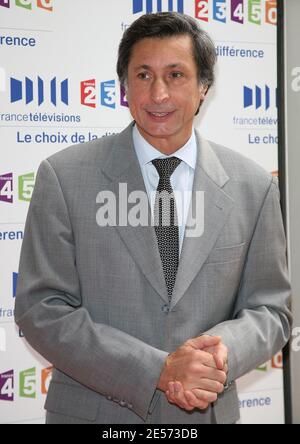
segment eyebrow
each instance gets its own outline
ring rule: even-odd
[[[150,70],[152,69],[150,65],[142,64],[144,65],[140,65],[134,68],[134,71],[137,71],[141,69]],[[168,65],[167,65],[163,68],[174,68],[183,67],[185,66],[181,63],[173,63]]]

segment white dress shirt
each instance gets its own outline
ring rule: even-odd
[[[159,175],[155,167],[151,161],[155,159],[161,159],[173,156],[183,160],[171,176],[171,183],[175,196],[178,219],[179,227],[179,250],[181,254],[184,237],[186,223],[189,209],[193,186],[194,176],[197,158],[197,143],[194,129],[190,138],[185,145],[170,156],[165,155],[148,143],[140,133],[136,125],[133,126],[133,136],[134,146],[141,169],[148,196],[153,219],[154,212],[155,196],[159,180]]]

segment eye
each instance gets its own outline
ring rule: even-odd
[[[142,80],[146,80],[150,78],[150,74],[147,72],[141,72],[143,73],[139,73],[137,77]]]
[[[185,75],[181,72],[172,72],[171,74],[172,78],[177,78],[175,79],[183,77]]]

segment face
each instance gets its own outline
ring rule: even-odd
[[[165,154],[171,154],[183,146],[191,136],[194,118],[201,100],[204,100],[207,88],[199,84],[196,63],[194,59],[192,42],[190,36],[176,36],[162,39],[154,38],[147,38],[140,41],[134,46],[128,68],[127,97],[131,113],[143,137],[151,144]]]

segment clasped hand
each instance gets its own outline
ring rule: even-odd
[[[168,356],[160,380],[158,388],[164,391],[169,402],[175,404],[189,412],[197,408],[204,411],[209,405],[217,400],[219,394],[223,393],[228,371],[227,361],[228,357],[228,352],[227,348],[222,342],[221,337],[204,335],[189,340]]]

